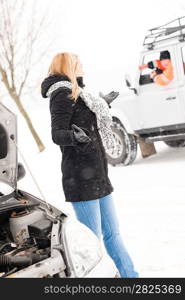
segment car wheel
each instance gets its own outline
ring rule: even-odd
[[[113,125],[112,129],[115,140],[115,142],[116,146],[114,150],[106,149],[106,153],[108,161],[108,163],[114,166],[119,164],[122,163],[126,165],[132,164],[135,159],[136,159],[137,153],[137,140],[136,136],[127,133],[127,132],[122,124],[118,118],[113,117]]]
[[[170,147],[176,148],[185,147],[185,140],[176,140],[172,141],[165,141],[165,144],[169,146]]]

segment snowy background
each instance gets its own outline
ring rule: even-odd
[[[139,151],[136,160],[133,165],[126,167],[121,165],[116,167],[109,166],[109,175],[114,187],[114,199],[119,219],[121,233],[140,277],[185,277],[185,186],[184,181],[185,157],[185,149],[171,149],[163,143],[156,143],[157,155],[143,160]],[[97,94],[100,90],[105,93],[112,90],[127,91],[124,82],[124,74],[129,73],[134,79],[144,36],[148,28],[154,27],[167,22],[177,17],[185,15],[185,8],[182,1],[178,0],[152,1],[148,0],[112,1],[97,1],[73,0],[63,1],[55,0],[51,2],[55,8],[53,17],[54,23],[58,17],[55,30],[59,31],[59,23],[61,27],[61,36],[56,40],[55,51],[48,54],[48,61],[40,67],[41,79],[45,76],[50,59],[55,52],[70,51],[79,54],[84,65],[86,88]],[[24,104],[32,119],[35,127],[46,147],[45,152],[39,153],[37,148],[26,126],[25,122],[10,99],[5,97],[1,101],[18,115],[18,137],[19,147],[32,171],[45,197],[48,201],[62,210],[74,215],[70,203],[65,203],[62,189],[60,168],[61,160],[60,148],[53,144],[51,140],[49,106],[48,100],[42,99],[38,89],[35,94],[27,97]],[[19,182],[19,188],[40,196],[27,169],[27,176]],[[40,5],[45,6],[47,2],[41,0]],[[22,161],[20,155],[18,161]]]

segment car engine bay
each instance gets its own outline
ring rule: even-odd
[[[38,204],[34,203],[28,202],[28,200],[19,200],[11,198],[13,199],[6,201],[6,207],[0,211],[0,277],[5,277],[14,273],[29,266],[39,262],[49,257],[50,253],[51,237],[52,221],[46,218],[46,216],[43,211],[38,208]],[[3,202],[0,206],[3,207]]]

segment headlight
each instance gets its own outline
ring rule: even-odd
[[[63,225],[63,238],[65,250],[65,253],[67,257],[75,277],[84,277],[87,273],[91,271],[101,259],[103,255],[100,242],[94,233],[87,227],[81,223],[72,218],[68,217]]]

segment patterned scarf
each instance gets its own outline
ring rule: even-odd
[[[111,127],[113,125],[112,122],[112,116],[108,105],[104,99],[100,97],[95,97],[81,88],[80,87],[80,91],[79,95],[84,102],[87,107],[93,112],[95,113],[97,120],[97,124],[98,128],[103,144],[106,149],[113,149],[115,145],[114,139]],[[51,97],[52,92],[61,87],[72,89],[72,84],[68,81],[60,81],[55,83],[49,88],[49,89],[46,95],[47,97]]]

